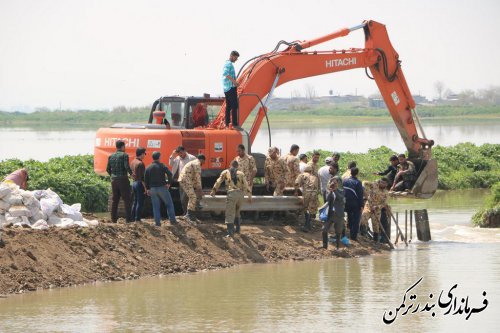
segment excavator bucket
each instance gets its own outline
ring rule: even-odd
[[[418,171],[420,168],[420,172],[416,181],[413,187],[412,192],[415,197],[424,199],[431,198],[436,191],[438,186],[438,180],[437,161],[433,159],[427,160],[417,159],[414,163]]]

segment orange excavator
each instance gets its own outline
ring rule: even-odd
[[[225,127],[225,104],[223,98],[214,98],[207,95],[200,97],[189,97],[171,96],[161,97],[153,103],[149,119],[147,124],[116,124],[108,128],[100,128],[96,134],[94,167],[96,173],[105,175],[108,156],[115,151],[115,142],[119,139],[126,140],[128,153],[133,156],[137,147],[141,146],[151,150],[161,150],[165,163],[172,150],[182,144],[190,154],[205,154],[207,161],[203,167],[202,176],[204,187],[211,186],[222,170],[228,167],[230,162],[236,155],[237,146],[242,143],[256,159],[258,168],[257,177],[263,176],[263,167],[265,155],[251,152],[252,144],[264,119],[269,123],[267,116],[267,105],[273,94],[275,88],[289,81],[320,75],[360,68],[364,68],[368,77],[374,80],[409,152],[409,158],[416,166],[418,178],[412,190],[413,195],[420,198],[430,198],[437,189],[437,162],[431,158],[431,148],[435,142],[426,138],[415,109],[416,105],[404,77],[399,56],[392,46],[384,25],[375,21],[365,21],[361,24],[350,28],[345,28],[316,39],[290,42],[280,41],[271,52],[255,57],[246,62],[238,74],[239,121],[240,125],[253,118],[253,122],[248,132],[240,128]],[[340,50],[318,51],[308,51],[311,47],[349,34],[361,28],[365,33],[365,47]],[[151,163],[149,154],[144,163]],[[255,109],[254,117],[249,117]]]

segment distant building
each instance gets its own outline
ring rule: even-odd
[[[376,108],[386,108],[386,105],[383,99],[379,98],[370,98],[368,99],[369,103],[369,107]]]

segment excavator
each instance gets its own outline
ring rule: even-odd
[[[122,123],[99,129],[95,139],[94,168],[96,173],[105,175],[108,156],[114,152],[116,139],[125,140],[127,152],[133,157],[137,147],[161,151],[164,162],[177,146],[182,145],[191,154],[204,154],[207,159],[202,171],[203,186],[207,188],[213,184],[222,170],[229,167],[230,162],[236,155],[237,146],[242,143],[248,152],[255,157],[258,169],[256,177],[263,177],[265,155],[252,152],[252,146],[262,122],[266,119],[269,129],[268,110],[267,106],[276,87],[293,80],[361,68],[365,69],[366,75],[376,83],[386,105],[408,151],[409,159],[414,163],[417,170],[417,179],[411,191],[411,196],[419,198],[431,198],[437,188],[437,164],[430,153],[435,142],[426,138],[416,110],[416,104],[410,92],[403,73],[399,56],[391,44],[385,25],[369,19],[351,28],[344,28],[324,36],[310,40],[289,42],[280,41],[272,51],[252,58],[243,65],[237,77],[239,105],[238,122],[242,126],[248,120],[252,122],[249,130],[225,125],[225,103],[223,98],[206,95],[198,97],[164,96],[154,101],[147,124],[134,124]],[[319,44],[348,35],[356,30],[363,30],[365,38],[364,48],[319,51],[310,49]],[[268,201],[284,199],[267,197],[261,204],[270,207],[287,206]],[[263,188],[255,186],[254,191],[261,195]],[[144,163],[151,163],[150,153]]]

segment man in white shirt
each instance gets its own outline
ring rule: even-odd
[[[300,161],[299,163],[299,167],[300,173],[303,173],[306,166],[307,166],[308,158],[306,154],[300,154],[299,157]]]
[[[331,175],[329,171],[330,165],[333,161],[333,157],[327,157],[325,160],[325,166],[321,167],[318,171],[318,175],[320,183],[320,187],[321,193],[325,202],[326,202],[327,189],[328,183],[331,177]]]
[[[196,159],[196,157],[186,152],[184,146],[178,146],[172,153],[169,159],[169,163],[172,169],[173,179],[175,181],[177,181],[180,174],[182,170],[187,163]],[[182,206],[184,213],[187,213],[187,208],[188,198],[186,194],[179,185],[179,193]]]

